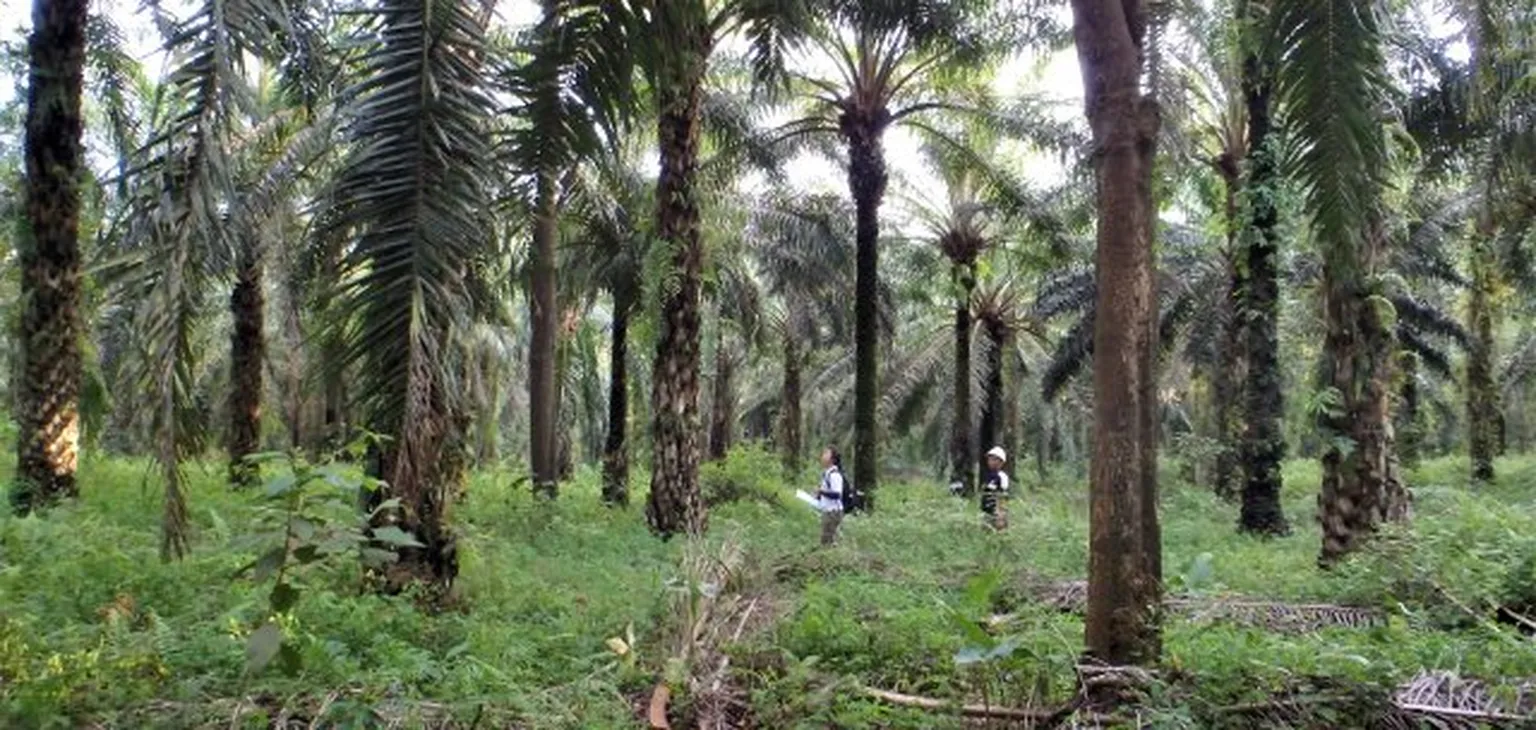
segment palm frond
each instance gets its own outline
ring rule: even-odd
[[[1092,354],[1095,315],[1092,309],[1076,320],[1059,340],[1041,377],[1041,393],[1044,400],[1050,403],[1074,377],[1082,371]]]
[[[1283,163],[1302,185],[1313,227],[1327,255],[1349,263],[1360,249],[1366,220],[1376,209],[1388,164],[1386,144],[1381,129],[1386,93],[1391,83],[1385,74],[1377,3],[1373,0],[1279,0],[1270,14],[1271,30],[1279,61],[1276,65],[1276,98],[1297,142]]]
[[[478,314],[487,309],[482,283],[475,280],[473,263],[489,248],[487,123],[492,106],[482,79],[483,30],[471,5],[463,0],[431,0],[425,3],[390,0],[366,16],[379,41],[367,52],[344,127],[354,147],[335,184],[331,235],[353,241],[342,265],[341,310],[353,313],[339,324],[345,364],[355,366],[359,377],[355,393],[372,429],[395,437],[385,479],[398,491],[444,489],[443,456],[455,443],[463,411],[455,355]]]

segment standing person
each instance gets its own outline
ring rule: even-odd
[[[1007,502],[1011,481],[1004,469],[1006,462],[1006,452],[1000,447],[994,447],[986,453],[987,471],[983,481],[981,501],[982,510],[988,517],[988,521],[994,529],[1001,530],[1007,527]]]
[[[821,545],[825,547],[835,544],[843,515],[843,494],[845,483],[841,469],[841,455],[835,447],[829,446],[821,453],[821,461],[823,472],[817,494],[818,508],[821,512]]]

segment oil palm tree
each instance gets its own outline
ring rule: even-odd
[[[1286,0],[1271,7],[1267,25],[1277,60],[1273,100],[1299,147],[1285,171],[1302,185],[1304,202],[1323,261],[1322,290],[1325,333],[1321,384],[1328,397],[1319,421],[1326,436],[1318,514],[1324,532],[1319,564],[1329,566],[1357,547],[1385,519],[1405,514],[1406,492],[1396,472],[1390,413],[1390,359],[1393,342],[1380,282],[1385,238],[1381,193],[1388,164],[1386,139],[1380,117],[1391,82],[1386,74],[1376,7],[1368,0],[1328,3],[1305,0]]]
[[[952,483],[959,483],[962,494],[971,494],[978,457],[973,444],[971,345],[973,298],[978,280],[978,266],[984,253],[998,246],[1035,244],[1060,254],[1068,247],[1063,224],[1051,204],[1054,195],[1037,195],[993,161],[1000,159],[1002,148],[992,130],[974,129],[945,139],[929,139],[923,148],[925,160],[944,186],[942,201],[926,200],[920,195],[914,196],[914,209],[925,230],[923,235],[936,245],[950,266],[950,280],[954,295],[954,412],[949,444]],[[1066,135],[1053,146],[1064,151],[1072,148],[1078,140]],[[1051,125],[1042,121],[1034,126],[1047,130]]]
[[[561,196],[578,160],[601,151],[604,138],[614,139],[633,115],[634,86],[627,34],[631,20],[623,7],[608,13],[587,3],[544,1],[544,19],[532,30],[529,58],[508,65],[503,75],[507,88],[518,100],[508,115],[516,124],[508,139],[511,166],[527,176],[527,205],[533,225],[528,274],[528,292],[532,341],[529,349],[530,465],[535,492],[554,497],[559,477],[559,404],[557,334],[561,312],[557,290],[557,248]]]
[[[653,532],[665,538],[679,533],[702,534],[708,522],[698,488],[698,405],[700,346],[700,291],[703,274],[703,246],[697,186],[703,93],[710,62],[719,41],[739,31],[751,41],[754,77],[761,82],[781,81],[783,52],[809,22],[802,0],[670,0],[638,3],[648,11],[639,27],[641,53],[656,112],[660,168],[656,198],[656,235],[667,260],[660,305],[660,323],[652,376],[652,479],[645,517]]]
[[[1438,74],[1437,84],[1416,94],[1409,105],[1410,128],[1432,154],[1431,173],[1454,175],[1467,169],[1476,177],[1479,196],[1469,250],[1468,330],[1472,336],[1467,363],[1467,419],[1473,480],[1483,483],[1495,479],[1494,458],[1499,451],[1501,406],[1495,377],[1496,347],[1494,332],[1512,276],[1525,262],[1513,256],[1501,229],[1522,219],[1509,213],[1520,208],[1521,187],[1530,180],[1531,163],[1536,157],[1536,129],[1530,121],[1536,98],[1521,77],[1536,57],[1536,42],[1531,39],[1529,8],[1502,0],[1471,0],[1451,4],[1449,9],[1465,23],[1472,58],[1464,65],[1451,60],[1431,44],[1422,44],[1422,60]]]
[[[134,308],[133,323],[137,348],[133,371],[140,387],[148,392],[155,451],[165,488],[161,554],[164,559],[180,559],[188,549],[187,519],[182,470],[183,461],[203,450],[207,440],[206,419],[198,399],[198,381],[206,363],[199,342],[204,335],[214,285],[239,257],[234,231],[244,228],[236,192],[240,161],[236,151],[239,138],[261,133],[247,123],[256,108],[254,91],[246,76],[246,56],[271,58],[276,53],[275,33],[289,23],[284,7],[261,0],[231,4],[216,2],[202,3],[187,18],[166,20],[168,48],[182,62],[167,82],[153,122],[155,133],[135,155],[131,175],[136,196],[122,211],[128,219],[120,245],[119,284]]]
[[[356,392],[369,429],[390,438],[378,448],[371,471],[387,483],[387,495],[399,501],[398,527],[411,537],[386,577],[387,588],[414,582],[444,590],[457,574],[456,544],[448,523],[448,508],[462,476],[466,415],[460,383],[467,334],[488,309],[478,262],[488,255],[489,227],[485,214],[490,192],[488,126],[491,110],[483,68],[484,20],[479,8],[458,0],[434,0],[427,4],[391,0],[367,14],[374,37],[351,90],[345,130],[352,150],[337,178],[325,234],[350,242],[340,273],[341,308],[354,314],[337,324],[345,348],[343,363],[357,366]]]
[[[89,0],[39,0],[34,6],[32,35],[29,44],[29,76],[25,150],[26,169],[25,226],[20,254],[22,286],[20,389],[16,403],[19,428],[17,478],[11,494],[13,508],[24,513],[78,493],[75,474],[78,459],[79,403],[82,367],[82,270],[78,237],[84,160],[82,102]]]
[[[1190,177],[1199,181],[1207,170],[1220,183],[1219,202],[1213,207],[1227,236],[1219,254],[1228,273],[1223,297],[1214,311],[1214,325],[1220,336],[1213,341],[1213,362],[1210,371],[1214,427],[1212,435],[1218,445],[1212,488],[1225,499],[1236,499],[1240,490],[1242,463],[1238,456],[1245,419],[1242,391],[1246,378],[1244,292],[1248,290],[1240,234],[1244,229],[1244,162],[1247,157],[1247,111],[1240,86],[1242,70],[1240,23],[1231,3],[1219,2],[1210,7],[1188,3],[1172,18],[1183,27],[1189,43],[1172,44],[1166,53],[1172,60],[1162,92],[1169,100],[1164,134],[1171,138],[1170,151],[1179,161],[1197,164]]]
[[[231,483],[249,487],[259,479],[259,470],[244,458],[260,449],[263,398],[267,354],[265,324],[266,294],[266,269],[273,249],[287,239],[299,206],[297,198],[305,183],[314,181],[314,171],[333,150],[335,115],[325,109],[311,110],[290,103],[291,87],[276,84],[277,79],[265,79],[255,91],[256,123],[235,165],[241,193],[235,198],[233,284],[228,310],[232,321],[229,358],[228,435],[226,440]]]
[[[811,102],[810,114],[785,126],[786,136],[835,134],[845,143],[848,159],[848,182],[855,209],[858,256],[855,269],[855,348],[856,376],[853,480],[873,499],[878,487],[879,451],[878,418],[879,304],[879,212],[889,182],[884,149],[885,132],[898,124],[929,130],[938,138],[948,137],[929,125],[925,118],[938,110],[982,112],[976,101],[986,95],[976,84],[967,89],[952,72],[964,68],[969,79],[1014,42],[1012,28],[1035,28],[1022,22],[1015,25],[991,12],[990,3],[937,3],[926,0],[869,1],[826,3],[818,14],[824,19],[809,36],[811,47],[838,71],[827,77],[799,74],[796,79],[801,94]]]
[[[815,351],[843,341],[852,330],[844,280],[838,273],[850,268],[854,260],[852,211],[840,198],[827,195],[796,195],[778,192],[753,211],[750,222],[750,253],[774,303],[767,316],[768,325],[782,341],[782,377],[762,403],[776,402],[778,410],[777,442],[787,478],[799,477],[804,451],[804,424],[805,371]]]
[[[646,214],[655,190],[651,182],[640,176],[621,149],[591,158],[583,163],[576,178],[569,217],[571,226],[568,265],[578,272],[576,277],[586,289],[606,291],[610,298],[609,361],[607,430],[603,450],[603,500],[610,505],[628,504],[629,458],[628,428],[629,414],[629,343],[631,323],[640,312],[644,288],[643,265],[647,255],[649,218]]]

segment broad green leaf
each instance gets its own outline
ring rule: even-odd
[[[287,552],[285,546],[279,546],[271,549],[260,557],[254,564],[255,571],[253,577],[256,582],[263,582],[272,576],[276,571],[280,569],[286,557]]]
[[[257,673],[267,666],[280,650],[283,637],[280,627],[275,623],[268,621],[252,633],[248,640],[246,650],[246,670],[250,673]]]
[[[372,547],[364,547],[361,551],[361,558],[365,565],[376,568],[399,561],[399,557],[395,552]]]
[[[410,534],[393,525],[387,525],[373,530],[372,535],[375,540],[396,547],[423,547],[423,544],[418,541]]]
[[[296,477],[291,474],[281,474],[268,481],[266,486],[265,493],[268,497],[278,497],[286,495],[293,490],[298,483]]]
[[[290,522],[289,529],[295,538],[302,542],[309,542],[313,540],[317,529],[315,523],[303,517],[294,517]]]

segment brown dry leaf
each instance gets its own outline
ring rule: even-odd
[[[669,730],[670,726],[667,716],[667,705],[670,695],[670,688],[663,682],[657,684],[653,690],[648,713],[650,727],[656,730]]]

